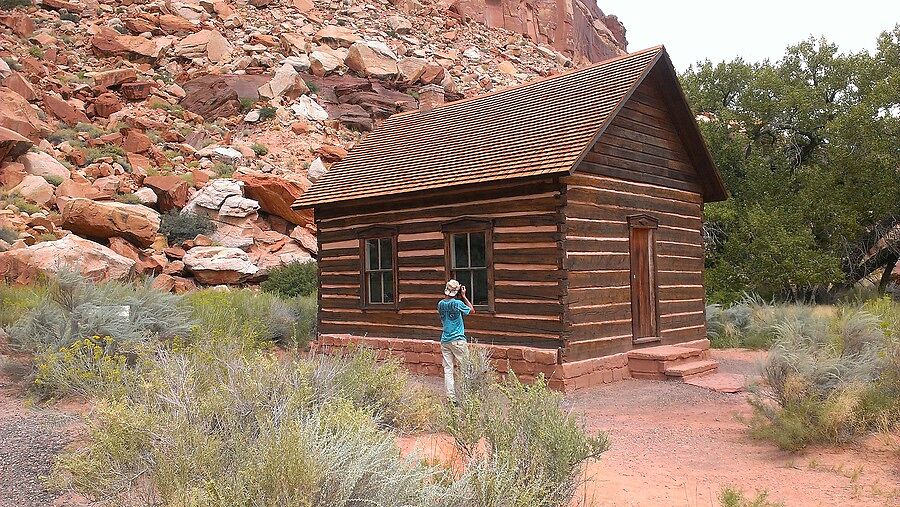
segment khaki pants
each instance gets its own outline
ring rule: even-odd
[[[466,340],[459,339],[441,344],[442,361],[444,372],[444,378],[447,397],[452,401],[456,400],[454,369],[456,367],[462,367],[463,363],[468,360],[468,349]]]

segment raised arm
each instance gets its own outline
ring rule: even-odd
[[[466,295],[466,285],[465,287],[464,285],[460,287],[460,295],[463,301],[469,309],[470,310],[470,314],[474,314],[475,313],[475,309],[471,302],[469,300]]]

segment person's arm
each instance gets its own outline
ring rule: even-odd
[[[473,314],[475,313],[475,309],[471,302],[468,299],[466,295],[466,288],[463,284],[460,289],[460,295],[462,300],[469,309],[468,313]]]

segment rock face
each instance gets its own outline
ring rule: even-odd
[[[19,94],[6,87],[0,87],[0,126],[9,129],[34,142],[37,142],[52,131],[40,118],[34,108]]]
[[[70,178],[70,171],[52,156],[43,152],[28,152],[18,159],[24,165],[26,172],[35,176],[48,177],[54,177],[63,180]]]
[[[124,281],[132,275],[135,262],[114,252],[105,246],[74,235],[69,235],[56,241],[43,242],[27,247],[0,253],[0,276],[19,283],[32,283],[40,274],[57,272],[62,268],[72,269],[97,282],[111,280]]]
[[[160,227],[160,217],[157,212],[143,205],[127,204],[110,201],[95,201],[88,199],[76,198],[68,201],[62,208],[63,227],[83,236],[100,239],[106,239],[116,236],[123,237],[136,244],[145,247],[151,246]]]
[[[258,272],[259,268],[252,263],[248,254],[239,249],[225,247],[210,246],[206,247],[195,247],[189,250],[182,259],[187,269],[192,272],[196,280],[201,283],[213,285],[224,284],[236,284],[246,281]]]
[[[177,176],[169,175],[161,175],[157,176],[149,176],[143,179],[143,184],[150,189],[156,194],[156,201],[160,211],[166,211],[176,208],[182,208],[187,204],[188,196],[188,186],[187,182]]]
[[[14,160],[20,156],[28,152],[32,145],[31,141],[15,132],[6,128],[0,127],[0,163],[9,160]]]
[[[624,27],[617,17],[605,15],[595,2],[587,0],[458,0],[448,5],[448,9],[459,14],[464,18],[470,18],[491,27],[502,28],[528,36],[540,44],[545,44],[572,57],[577,62],[585,61],[598,62],[625,53],[627,46]]]

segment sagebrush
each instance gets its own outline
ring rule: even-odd
[[[784,322],[775,327],[775,339],[763,368],[764,386],[758,388],[751,402],[754,408],[754,417],[749,421],[751,432],[757,437],[770,440],[783,449],[796,451],[814,443],[841,443],[872,430],[892,431],[900,427],[900,338],[896,333],[900,305],[887,300],[871,304],[872,308],[881,312],[880,317],[866,308],[844,307],[829,315],[819,315],[806,321]]]

